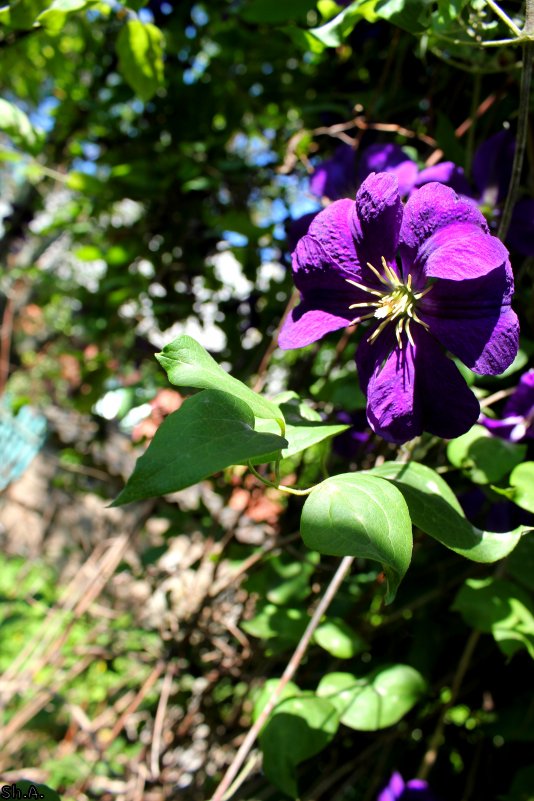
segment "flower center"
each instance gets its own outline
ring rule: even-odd
[[[373,343],[390,322],[395,324],[395,333],[400,350],[403,346],[402,335],[404,330],[409,341],[414,346],[414,342],[410,327],[412,321],[421,325],[428,331],[428,325],[420,319],[415,310],[418,301],[431,290],[431,285],[419,292],[414,292],[412,288],[412,277],[409,273],[405,284],[382,257],[383,275],[370,263],[366,264],[378,278],[385,289],[370,288],[351,279],[345,279],[349,283],[377,299],[349,305],[349,309],[360,308],[374,308],[375,310],[355,318],[350,324],[356,324],[368,319],[375,318],[382,320],[366,341]]]

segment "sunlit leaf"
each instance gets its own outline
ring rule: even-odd
[[[376,560],[382,564],[388,583],[387,602],[393,600],[399,584],[410,564],[412,548],[412,529],[407,505],[401,493],[391,484],[383,479],[366,474],[356,474],[348,473],[330,478],[320,484],[311,492],[304,505],[301,522],[302,537],[307,546],[324,554],[362,557]]]
[[[317,689],[318,695],[331,701],[338,709],[342,723],[355,730],[373,731],[392,726],[404,717],[420,699],[426,690],[426,682],[419,672],[410,666],[401,664],[380,667],[365,676],[359,676],[349,673],[331,673],[324,676]]]
[[[156,355],[157,360],[166,371],[170,382],[175,385],[207,389],[218,389],[229,393],[246,402],[257,418],[275,419],[284,433],[284,417],[278,405],[258,394],[237,379],[225,372],[202,346],[191,337],[182,335],[168,345],[163,348],[162,352]]]
[[[126,485],[112,505],[117,506],[134,501],[166,494],[185,488],[231,465],[258,458],[286,446],[286,440],[273,434],[258,433],[254,429],[254,415],[245,402],[224,392],[212,390],[206,390],[186,400],[178,410],[168,415],[157,431],[146,451],[137,461],[135,468]]]
[[[164,75],[163,55],[164,43],[164,36],[160,29],[150,23],[142,23],[138,18],[127,22],[122,28],[119,34],[116,47],[119,58],[119,68],[126,81],[141,99],[146,102],[151,99],[159,87],[163,85]]]
[[[524,533],[530,529],[526,526],[521,526],[509,532],[499,533],[478,529],[467,520],[455,495],[445,481],[431,468],[415,462],[404,463],[396,462],[387,462],[369,472],[374,475],[380,476],[392,482],[402,493],[408,505],[412,521],[418,528],[458,554],[477,562],[494,562],[507,556],[515,547]]]

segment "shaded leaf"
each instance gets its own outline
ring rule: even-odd
[[[523,589],[510,580],[489,578],[487,579],[469,579],[459,591],[452,606],[453,610],[460,612],[467,624],[477,630],[492,634],[501,651],[507,656],[511,656],[524,647],[534,659],[534,604],[531,596]]]
[[[336,733],[339,723],[339,714],[334,705],[324,698],[318,698],[312,693],[304,693],[297,698],[290,698],[277,705],[259,737],[260,744],[263,754],[263,768],[266,775],[273,784],[293,798],[297,798],[298,793],[295,769],[297,765],[318,753],[326,747]]]
[[[526,453],[526,446],[508,442],[490,434],[484,426],[476,425],[463,435],[449,442],[447,448],[447,455],[450,461],[454,466],[462,468],[473,482],[481,485],[498,482],[508,474],[514,467],[522,462]]]
[[[467,520],[455,495],[443,479],[433,469],[418,463],[387,462],[382,465],[372,469],[370,473],[391,481],[402,493],[408,505],[412,521],[418,528],[458,554],[477,562],[490,563],[505,557],[514,549],[523,534],[530,529],[524,525],[509,532],[499,533],[478,529]]]

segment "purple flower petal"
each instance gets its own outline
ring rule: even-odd
[[[313,194],[319,197],[328,197],[331,201],[350,196],[354,197],[356,186],[355,163],[355,151],[349,144],[341,144],[336,150],[331,158],[324,161],[314,170],[310,182],[310,189]]]
[[[437,436],[449,439],[457,437],[469,430],[476,422],[480,412],[479,403],[452,360],[445,356],[443,349],[426,331],[419,329],[415,337],[417,345],[417,393],[421,400],[423,429]]]
[[[399,234],[402,218],[402,202],[399,195],[397,179],[392,175],[385,173],[376,174],[372,173],[364,182],[356,194],[356,202],[352,206],[349,220],[361,266],[371,263],[375,268],[380,269],[382,257],[389,263],[394,263],[399,239]],[[371,276],[371,271],[367,268],[366,273]]]
[[[513,291],[513,276],[508,260],[508,251],[500,240],[471,223],[453,223],[439,229],[422,243],[416,254],[415,265],[421,269],[426,278],[438,278],[462,282],[485,276],[501,267],[505,267],[508,284],[508,300]]]
[[[515,147],[515,139],[510,130],[502,130],[483,142],[477,149],[474,155],[472,169],[473,179],[480,194],[480,203],[492,207],[504,200],[508,190]]]
[[[519,325],[515,312],[509,307],[505,307],[502,311],[496,308],[487,310],[486,316],[461,318],[452,316],[448,317],[432,316],[426,312],[421,311],[421,319],[428,324],[431,332],[441,344],[459,358],[464,364],[475,372],[484,375],[499,375],[513,362],[518,349]]]
[[[522,375],[514,393],[508,400],[504,408],[505,416],[521,415],[525,416],[533,413],[534,407],[534,369],[531,369]]]
[[[418,175],[418,168],[416,163],[406,155],[398,145],[389,143],[385,144],[373,144],[361,152],[358,169],[358,180],[359,184],[372,173],[386,172],[395,175],[398,181],[399,195],[407,195],[413,189]]]
[[[394,333],[390,330],[385,330],[372,345],[366,340],[361,341],[356,354],[356,360],[362,391],[367,394],[367,418],[372,429],[388,441],[401,443],[409,440],[422,433],[423,429],[420,404],[416,396],[415,377],[415,367],[416,349],[410,345],[400,350],[395,341]]]
[[[359,264],[354,242],[348,223],[348,216],[354,204],[351,200],[341,200],[331,204],[313,219],[307,235],[300,240],[293,255],[293,273],[295,284],[301,294],[301,302],[288,316],[279,335],[279,346],[283,349],[302,347],[315,341],[330,332],[345,327],[357,316],[349,307],[357,299],[362,299],[363,294],[347,283],[347,279],[360,279]]]
[[[402,777],[399,772],[394,772],[388,784],[378,796],[377,801],[398,801],[402,796],[405,785]]]
[[[438,182],[446,185],[450,187],[459,194],[470,196],[474,195],[466,178],[463,169],[450,161],[446,161],[426,168],[420,171],[415,182],[415,187],[419,188],[424,185],[431,182]]]
[[[485,218],[472,200],[459,196],[451,189],[443,184],[435,183],[429,183],[414,192],[407,201],[403,215],[399,247],[403,265],[409,266],[416,260],[418,253],[425,241],[441,230],[455,223],[471,224],[487,232],[488,228]]]
[[[478,402],[455,365],[446,355],[442,347],[422,327],[416,327],[413,331],[415,346],[408,345],[401,350],[394,343],[393,333],[383,332],[372,346],[367,341],[360,343],[356,359],[363,391],[367,391],[368,402],[367,411],[369,423],[374,431],[389,441],[401,443],[421,434],[423,430],[445,438],[454,438],[469,429],[477,420],[480,410]]]

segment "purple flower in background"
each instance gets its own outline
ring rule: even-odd
[[[514,282],[506,248],[490,234],[484,217],[471,201],[459,197],[452,189],[436,182],[426,185],[412,195],[403,207],[396,177],[387,173],[371,174],[360,187],[355,200],[337,200],[317,215],[293,254],[294,279],[302,301],[288,316],[280,333],[279,346],[285,349],[304,347],[334,330],[369,319],[371,326],[359,345],[356,360],[362,389],[367,395],[367,418],[373,430],[391,442],[404,442],[426,431],[451,439],[466,431],[477,419],[480,405],[445,352],[450,351],[474,371],[483,374],[500,374],[513,360],[518,348],[518,321],[510,305]]]
[[[356,186],[355,150],[349,144],[341,144],[337,148],[331,158],[325,160],[316,167],[310,179],[310,191],[319,198],[325,197],[332,200],[354,195]]]
[[[377,801],[436,801],[436,797],[431,792],[427,782],[423,780],[413,779],[405,783],[399,772],[394,772],[391,777],[389,784],[384,788],[378,796]]]
[[[515,147],[515,136],[508,130],[503,130],[490,137],[479,146],[474,156],[472,174],[478,193],[477,201],[483,210],[491,211],[504,202],[510,181]],[[514,249],[523,255],[530,256],[534,255],[534,198],[522,198],[515,204],[506,242]]]
[[[396,176],[398,181],[398,187],[400,195],[405,196],[409,194],[415,186],[418,174],[418,165],[406,155],[402,148],[394,144],[388,143],[386,144],[374,144],[362,151],[358,166],[357,178],[358,186],[372,173],[387,172]]]
[[[492,419],[482,416],[481,421],[490,432],[495,435],[513,442],[518,442],[527,439],[534,439],[534,368],[521,376],[518,386],[505,405],[502,419]]]

